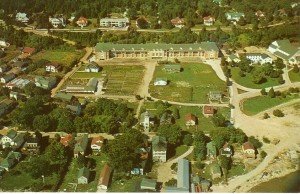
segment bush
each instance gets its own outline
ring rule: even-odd
[[[172,179],[166,182],[165,185],[166,186],[176,186],[177,184],[177,180],[173,178]]]
[[[294,73],[298,73],[299,72],[299,68],[298,65],[294,65],[293,67],[293,71]]]
[[[241,77],[245,77],[246,75],[243,71],[239,71],[239,76]]]
[[[267,155],[268,154],[264,151],[261,151],[260,154],[261,158],[265,158]]]
[[[284,117],[284,113],[282,111],[278,109],[277,109],[273,111],[273,115],[277,117]]]
[[[186,134],[183,139],[183,143],[188,146],[191,146],[192,145],[194,140],[193,139],[192,135],[190,134]]]
[[[263,137],[263,142],[269,144],[271,142],[267,137]]]
[[[262,96],[263,95],[267,95],[267,93],[264,87],[261,91]]]
[[[268,113],[264,113],[263,119],[267,119],[270,118],[269,114]]]
[[[275,96],[275,92],[273,88],[273,87],[269,90],[268,95],[272,98],[276,97]]]
[[[177,170],[177,163],[173,163],[171,166],[171,169],[175,171]]]
[[[199,169],[204,169],[205,165],[205,164],[200,161],[198,161],[195,163],[195,167]]]
[[[278,79],[278,83],[280,84],[284,84],[285,82],[285,81],[281,75]]]
[[[253,136],[250,136],[248,139],[249,143],[250,141],[256,149],[261,148],[263,144],[261,143],[263,142],[261,142]]]

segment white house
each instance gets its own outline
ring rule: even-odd
[[[145,132],[149,133],[147,132],[151,131],[149,130],[151,125],[155,124],[154,123],[154,119],[153,115],[152,115],[147,111],[143,113],[140,116],[140,126],[141,124],[144,128]]]
[[[104,142],[104,137],[102,136],[96,136],[98,137],[93,137],[91,143],[91,149],[94,151],[100,152]]]
[[[291,44],[289,40],[285,39],[286,40],[278,40],[271,43],[268,48],[268,51],[272,53],[276,56],[287,62],[291,64],[299,64],[300,60],[300,49],[295,47],[292,45]]]
[[[236,21],[236,22],[240,20],[241,17],[245,17],[245,14],[244,13],[236,12],[229,12],[225,13],[225,15],[227,19],[227,20],[232,21]]]
[[[65,19],[62,17],[49,17],[49,21],[52,25],[54,28],[59,28],[57,27],[61,26],[65,27],[66,25]]]
[[[167,142],[165,137],[159,136],[154,136],[152,139],[152,155],[153,161],[166,162],[167,158]]]
[[[22,22],[23,23],[27,23],[29,20],[29,18],[28,18],[26,13],[22,13],[18,12],[16,15],[16,21]]]
[[[3,40],[0,40],[0,47],[9,47],[11,45],[9,43]]]
[[[7,144],[9,147],[14,145],[15,143],[14,144],[14,139],[17,135],[17,132],[15,130],[12,130],[8,131],[8,133],[2,137],[0,141],[1,141],[2,147],[6,147]]]
[[[166,86],[168,84],[167,79],[163,78],[156,78],[154,82],[154,85],[157,86]]]
[[[102,18],[100,21],[100,27],[114,27],[123,28],[127,26],[128,26],[129,22],[129,19],[127,18]]]
[[[46,64],[45,68],[46,72],[60,72],[58,71],[62,68],[61,67],[58,63],[49,63],[47,64]]]
[[[76,22],[78,26],[82,28],[87,26],[88,22],[88,20],[84,17],[80,17]]]
[[[251,61],[251,63],[261,63],[259,64],[271,63],[273,62],[272,58],[266,54],[262,53],[248,53],[244,56],[247,56],[245,57]]]
[[[242,146],[242,151],[243,151],[245,156],[248,158],[255,158],[255,148],[252,143],[249,142],[245,142]]]
[[[212,26],[214,24],[215,20],[215,18],[210,16],[206,17],[203,17],[203,21],[204,25],[208,26]]]

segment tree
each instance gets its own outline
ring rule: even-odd
[[[269,114],[268,113],[264,113],[263,119],[267,119],[270,118]]]
[[[178,108],[174,106],[173,110],[172,111],[173,116],[175,119],[179,119],[180,118],[179,109]]]
[[[206,148],[207,138],[203,132],[204,131],[197,131],[194,136],[194,154],[196,158],[200,160],[204,160],[206,156],[206,150],[207,152]]]
[[[260,154],[261,158],[265,158],[267,155],[268,154],[264,151],[261,151]]]
[[[279,109],[275,109],[273,112],[273,115],[277,117],[284,117],[284,113],[280,110]]]
[[[276,68],[281,69],[285,68],[286,66],[283,61],[282,59],[278,58],[275,62],[275,64]]]
[[[274,98],[275,96],[275,92],[273,88],[273,86],[269,91],[268,93],[269,97]]]
[[[280,84],[284,84],[285,82],[285,81],[282,76],[279,76],[278,79],[278,83]]]
[[[193,144],[193,138],[191,134],[187,134],[184,136],[183,143],[188,146],[189,146]]]
[[[167,186],[168,186],[172,187],[177,185],[177,180],[173,178],[171,179],[164,184]]]
[[[160,125],[157,131],[157,135],[165,137],[170,144],[175,144],[179,143],[181,135],[181,128],[179,126],[175,125]]]
[[[299,71],[299,69],[298,65],[295,64],[293,67],[293,71],[294,73],[298,73]]]
[[[252,143],[252,144],[256,149],[261,148],[263,144],[261,143],[263,142],[261,142],[253,136],[250,136],[248,139],[249,142]]]
[[[264,69],[258,68],[256,70],[255,68],[252,74],[252,81],[256,84],[261,84],[265,79],[265,74],[263,70]]]
[[[218,158],[219,164],[221,167],[224,174],[224,178],[226,183],[227,181],[227,177],[228,171],[231,167],[231,165],[232,161],[230,157],[227,157],[223,155],[220,155]]]
[[[263,96],[267,95],[267,93],[264,87],[262,90],[261,88],[261,95],[265,95]]]
[[[145,18],[141,17],[136,20],[137,24],[137,25],[140,29],[144,29],[148,28],[149,25],[147,20]]]
[[[32,158],[31,158],[30,162],[25,169],[25,171],[29,173],[32,177],[36,179],[41,177],[41,175],[47,176],[51,174],[51,168],[49,168],[50,164],[50,163],[47,158],[46,158],[43,156],[36,156]]]
[[[77,160],[76,158],[76,162],[78,166],[78,168],[83,168],[86,164],[86,160],[85,156],[84,156],[80,154],[79,153]]]
[[[220,113],[215,114],[212,118],[213,122],[215,125],[215,126],[220,127],[224,127],[225,125],[226,120],[224,116]]]
[[[36,131],[37,130],[44,132],[47,132],[51,130],[52,123],[51,120],[50,116],[46,115],[37,115],[33,120],[33,127]]]

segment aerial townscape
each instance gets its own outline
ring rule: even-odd
[[[274,192],[278,193],[300,192],[300,30],[300,1],[293,0],[98,0],[0,0],[0,192],[134,192],[193,193]]]

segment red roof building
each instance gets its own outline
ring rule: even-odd
[[[26,54],[31,55],[35,53],[35,48],[28,47],[24,47],[22,51],[23,54]]]
[[[215,111],[214,107],[212,106],[207,106],[207,105],[203,107],[203,114],[206,116],[213,116]]]
[[[66,147],[68,146],[70,141],[72,140],[72,134],[69,134],[63,137],[61,137],[60,142],[62,144]]]
[[[188,114],[187,114],[185,118],[186,122],[187,127],[188,126],[192,126],[196,125],[197,118],[196,117],[196,116],[190,113]]]
[[[85,17],[81,17],[77,20],[76,24],[77,22],[77,25],[81,27],[81,28],[87,26],[88,22],[88,21]]]
[[[91,149],[94,151],[100,151],[102,146],[103,146],[104,141],[104,137],[102,136],[96,136],[98,137],[93,137],[91,143]]]
[[[98,189],[100,189],[107,190],[108,188],[110,178],[112,170],[111,169],[106,163],[102,170],[100,174],[98,185]]]
[[[248,141],[249,142],[245,142],[242,146],[242,151],[244,152],[245,156],[245,157],[250,158],[255,158],[255,148],[252,143]]]

